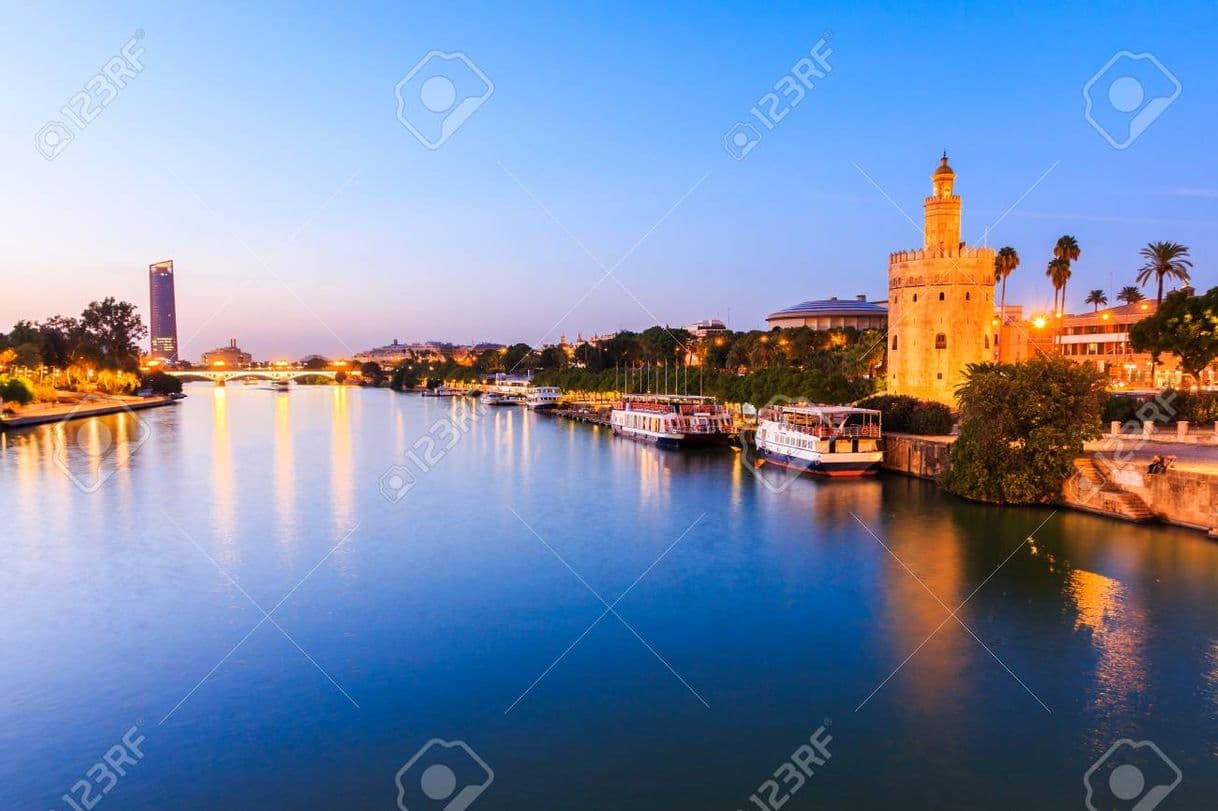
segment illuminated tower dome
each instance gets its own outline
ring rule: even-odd
[[[924,202],[924,248],[890,254],[888,307],[889,349],[887,357],[889,391],[954,405],[954,393],[968,364],[991,360],[990,336],[992,332],[994,275],[994,250],[984,247],[968,247],[961,240],[961,198],[953,192],[956,175],[949,165],[946,152],[932,176],[932,194]]]

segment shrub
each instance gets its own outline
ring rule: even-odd
[[[1165,390],[1162,395],[1165,399],[1170,393],[1175,395],[1173,403],[1176,413],[1176,420],[1197,423],[1213,422],[1218,420],[1218,392],[1204,391],[1194,392]]]
[[[34,385],[28,380],[22,377],[12,376],[0,376],[0,402],[11,402],[20,405],[26,405],[34,401],[35,397]]]
[[[1101,411],[1101,422],[1106,425],[1114,421],[1125,423],[1136,419],[1136,413],[1142,401],[1136,396],[1125,394],[1104,394]]]
[[[141,387],[151,390],[154,394],[163,395],[182,393],[182,382],[178,378],[160,371],[156,371],[144,376],[141,382]]]
[[[969,365],[964,384],[957,391],[961,407],[960,434],[951,451],[950,464],[941,482],[948,491],[965,498],[996,503],[1043,503],[1058,500],[1065,479],[1072,473],[1074,459],[1082,453],[1084,441],[1100,437],[1102,378],[1097,371],[1061,358],[1041,357],[1020,364],[986,363]]]
[[[923,435],[943,435],[950,434],[953,424],[953,418],[950,408],[944,404],[932,401],[922,401],[915,406],[910,424],[909,433]]]
[[[931,435],[950,434],[953,423],[952,413],[948,406],[934,401],[923,401],[908,395],[896,395],[887,394],[872,396],[858,402],[859,407],[880,410],[882,417],[883,428],[885,432]]]

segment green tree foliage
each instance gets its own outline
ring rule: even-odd
[[[1082,452],[1084,441],[1100,437],[1100,408],[1103,391],[1101,374],[1088,366],[1053,357],[1041,356],[1020,364],[988,363],[970,365],[956,395],[961,409],[960,434],[952,449],[950,467],[942,479],[945,489],[965,498],[996,503],[1030,504],[1051,502],[1059,498],[1062,485],[1073,470],[1073,460]]]
[[[950,408],[944,404],[932,401],[923,401],[908,395],[896,395],[882,394],[869,397],[857,403],[859,407],[879,410],[881,414],[882,426],[885,433],[908,433],[922,435],[949,435],[954,421]]]
[[[19,405],[25,405],[33,401],[35,397],[34,387],[30,381],[22,377],[6,375],[0,375],[0,403],[15,403]]]
[[[147,388],[155,394],[162,395],[182,393],[182,381],[176,377],[160,371],[154,371],[143,376],[140,383],[140,388]]]
[[[1162,304],[1164,279],[1176,279],[1186,284],[1190,281],[1190,270],[1193,266],[1189,256],[1189,249],[1182,244],[1165,241],[1150,243],[1138,252],[1146,260],[1136,276],[1137,283],[1144,286],[1154,280],[1157,285],[1156,301]]]
[[[100,367],[130,371],[138,368],[139,347],[138,342],[148,334],[134,306],[128,302],[120,302],[112,297],[108,297],[99,302],[91,302],[83,312],[79,321],[79,327],[83,335],[84,353]]]
[[[1130,341],[1134,351],[1151,353],[1157,363],[1161,354],[1165,352],[1178,356],[1183,371],[1197,379],[1202,371],[1218,357],[1218,286],[1197,297],[1184,290],[1170,293],[1162,302],[1155,314],[1140,321],[1130,328]]]

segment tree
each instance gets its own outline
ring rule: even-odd
[[[1071,272],[1069,261],[1061,258],[1056,258],[1047,263],[1046,274],[1050,279],[1054,288],[1054,314],[1055,318],[1061,314],[1065,301],[1065,287]]]
[[[1020,263],[1019,256],[1015,249],[1009,246],[1005,246],[998,251],[995,256],[995,282],[1001,284],[1000,315],[1001,319],[1005,324],[1005,292],[1007,279]]]
[[[519,367],[527,369],[533,366],[532,360],[533,350],[528,344],[522,343],[516,343],[508,348],[503,358],[503,364],[509,372],[513,371]]]
[[[1176,355],[1180,360],[1181,369],[1199,384],[1201,372],[1218,357],[1218,286],[1199,296],[1180,291],[1171,292],[1153,315],[1138,322],[1130,328],[1130,343],[1136,352],[1151,352],[1154,364],[1158,363],[1160,354],[1166,352]]]
[[[551,345],[544,348],[540,355],[540,366],[545,369],[562,370],[568,365],[568,358],[565,350],[561,346],[555,345]]]
[[[178,378],[160,371],[154,371],[144,376],[140,384],[142,388],[147,388],[155,394],[162,395],[181,393],[183,386],[182,381]]]
[[[1193,265],[1189,258],[1189,248],[1178,243],[1161,241],[1150,243],[1139,251],[1139,255],[1146,259],[1146,263],[1139,269],[1136,280],[1139,285],[1145,286],[1152,279],[1157,280],[1157,303],[1161,304],[1163,300],[1163,286],[1165,278],[1175,278],[1187,284],[1190,280],[1189,270]]]
[[[1124,302],[1126,304],[1134,304],[1141,301],[1145,298],[1137,286],[1123,286],[1116,296],[1116,300]]]
[[[1092,289],[1084,301],[1094,305],[1094,311],[1098,312],[1099,306],[1108,304],[1108,300],[1106,295],[1102,289]]]
[[[129,371],[137,369],[139,352],[138,341],[148,334],[134,306],[128,302],[120,302],[112,297],[108,297],[99,302],[91,302],[81,315],[79,325],[87,345],[86,353],[102,367]]]
[[[311,370],[321,370],[325,369],[330,365],[330,361],[325,357],[318,355],[310,355],[302,361],[301,365],[304,369]]]
[[[378,362],[372,361],[367,361],[361,365],[360,370],[362,377],[374,385],[381,385],[386,377]]]
[[[1062,235],[1054,246],[1054,257],[1065,262],[1065,269],[1062,275],[1061,294],[1061,308],[1064,312],[1066,306],[1066,286],[1071,275],[1071,263],[1078,260],[1081,254],[1081,250],[1075,237],[1070,235]]]
[[[1103,375],[1087,364],[1076,364],[1062,357],[1041,356],[1022,363],[986,363],[970,365],[956,394],[960,409],[960,434],[952,448],[949,467],[941,482],[949,492],[970,499],[995,503],[1047,503],[1058,499],[1066,479],[1073,473],[1073,461],[1083,450],[1084,442],[1101,436],[1100,419]]]

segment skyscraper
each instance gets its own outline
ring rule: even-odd
[[[178,360],[178,347],[173,259],[149,265],[150,309],[150,355],[175,362]]]

